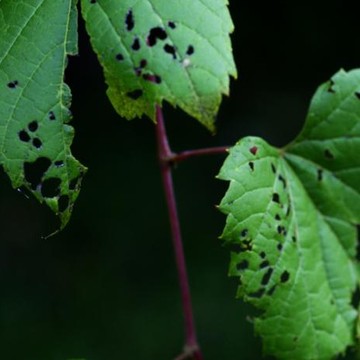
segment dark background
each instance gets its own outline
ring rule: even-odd
[[[172,359],[180,352],[183,342],[182,318],[177,280],[156,153],[153,125],[147,118],[130,122],[118,118],[107,99],[101,70],[80,24],[80,57],[71,58],[66,78],[73,91],[73,125],[77,131],[72,153],[89,168],[70,223],[61,233],[44,241],[41,237],[56,229],[57,222],[49,210],[12,189],[5,174],[0,176],[0,358],[19,360],[63,360],[77,357],[89,360],[138,359]],[[296,136],[302,125],[309,102],[317,86],[341,68],[348,70],[359,66],[360,59],[358,10],[345,1],[312,2],[309,6],[299,2],[278,1],[259,3],[232,0],[230,7],[236,28],[232,38],[239,77],[231,86],[231,97],[224,99],[218,118],[218,134],[214,137],[181,111],[164,106],[170,140],[174,151],[211,146],[230,145],[245,135],[257,135],[278,146],[284,145]],[[230,251],[223,247],[218,239],[226,218],[215,209],[228,185],[215,179],[224,156],[218,155],[190,160],[179,165],[174,172],[174,176],[199,338],[206,360],[261,359],[261,342],[253,334],[253,328],[247,316],[252,314],[251,308],[235,298],[236,280],[226,277]]]

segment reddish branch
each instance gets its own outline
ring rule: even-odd
[[[160,162],[161,172],[169,216],[171,231],[180,288],[184,318],[185,334],[185,344],[183,352],[174,360],[184,360],[188,359],[203,360],[202,354],[198,344],[192,308],[190,290],[188,279],[185,259],[178,215],[172,178],[171,167],[173,163],[179,162],[194,156],[210,154],[224,153],[227,149],[224,147],[186,151],[175,155],[170,148],[165,128],[163,116],[161,108],[157,105],[156,112],[157,124],[156,128],[158,149],[158,154]]]

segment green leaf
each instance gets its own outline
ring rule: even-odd
[[[181,1],[145,0],[82,0],[82,11],[93,46],[104,69],[106,81],[109,87],[107,93],[114,107],[119,114],[129,119],[145,114],[155,121],[155,104],[161,104],[163,99],[175,106],[179,106],[211,130],[214,130],[214,119],[220,105],[222,93],[229,94],[229,75],[237,76],[232,54],[229,33],[234,29],[227,7],[227,0],[185,0]]]
[[[70,148],[74,132],[72,127],[66,124],[71,118],[69,109],[71,97],[70,91],[63,79],[68,54],[77,54],[77,17],[76,2],[69,0],[56,1],[50,0],[32,0],[20,1],[2,0],[0,9],[0,163],[9,176],[14,187],[24,187],[31,191],[37,199],[45,203],[60,216],[62,228],[68,222],[75,199],[78,195],[81,179],[86,169],[71,155]]]
[[[352,296],[359,281],[357,270],[356,255],[357,225],[360,219],[360,69],[349,72],[341,71],[319,88],[312,101],[304,128],[295,141],[283,149],[276,149],[257,137],[248,137],[241,140],[233,147],[220,172],[219,178],[230,182],[230,186],[220,205],[221,211],[228,215],[222,238],[235,249],[231,254],[230,274],[241,279],[237,294],[263,311],[254,321],[256,332],[263,337],[264,351],[281,359],[330,359],[342,352],[355,341],[355,330],[357,314],[351,303]]]

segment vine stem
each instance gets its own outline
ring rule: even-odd
[[[184,320],[185,334],[185,344],[183,353],[176,358],[176,360],[194,359],[195,360],[203,360],[201,350],[198,344],[192,308],[190,290],[182,241],[180,225],[178,216],[172,176],[171,167],[171,161],[174,157],[169,145],[164,122],[162,110],[159,105],[156,108],[156,118],[157,122],[156,129],[158,150],[158,154],[165,195],[167,204],[171,230],[173,244],[180,288]]]

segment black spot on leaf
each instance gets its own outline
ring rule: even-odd
[[[322,169],[318,169],[317,172],[317,179],[318,181],[322,181],[323,177],[323,171]]]
[[[115,59],[118,61],[123,61],[124,60],[124,56],[120,53],[118,53],[117,55],[116,53]]]
[[[48,115],[50,121],[51,120],[56,120],[56,117],[53,111],[50,111]]]
[[[281,219],[280,215],[278,214],[275,215],[275,220],[280,221]]]
[[[252,171],[254,171],[254,163],[250,161],[249,163],[248,163],[251,170]]]
[[[41,193],[43,197],[50,198],[57,196],[60,194],[60,188],[61,180],[58,178],[50,178],[44,180],[41,186]]]
[[[54,164],[56,167],[60,167],[64,165],[64,162],[61,160],[57,160],[59,161],[55,161]]]
[[[41,140],[38,138],[34,138],[32,141],[33,146],[37,148],[37,149],[41,148],[42,144]]]
[[[18,134],[20,140],[24,142],[26,142],[30,141],[30,137],[28,133],[24,130],[21,130]]]
[[[19,81],[15,80],[10,82],[6,85],[11,89],[15,89],[19,83],[17,82]]]
[[[324,156],[328,159],[334,159],[334,155],[332,153],[329,149],[325,149],[324,152]]]
[[[125,20],[126,28],[127,31],[131,31],[134,27],[135,26],[134,17],[132,10],[131,9],[127,12]]]
[[[90,0],[91,5],[92,4],[95,4],[96,2],[96,0]]]
[[[40,157],[33,162],[25,162],[24,165],[24,170],[25,180],[30,184],[32,189],[35,190],[38,185],[40,183],[43,176],[50,166],[51,164],[51,160],[45,157]]]
[[[358,97],[356,98],[360,100],[360,92],[355,92],[355,96]]]
[[[290,215],[291,209],[291,204],[290,202],[287,208],[286,215],[284,216],[288,217]]]
[[[251,147],[249,150],[253,155],[257,155],[256,154],[258,150],[259,149],[255,146]]]
[[[269,261],[265,260],[266,261],[261,262],[259,266],[260,269],[268,267],[270,265]]]
[[[259,254],[261,258],[265,258],[266,257],[266,253],[263,251]]]
[[[274,164],[272,162],[271,165],[271,169],[274,174],[276,174],[276,168]]]
[[[284,226],[279,225],[278,227],[277,225],[277,230],[278,234],[282,234],[286,235],[286,230]]]
[[[169,44],[165,44],[163,49],[164,49],[165,52],[172,55],[173,59],[176,59],[176,51],[175,47]]]
[[[193,46],[191,45],[189,45],[186,52],[186,55],[190,56],[191,55],[195,52],[195,50]]]
[[[136,90],[129,92],[126,94],[128,97],[134,100],[136,100],[142,96],[143,95],[143,91],[140,89],[136,89]]]
[[[276,285],[273,285],[267,293],[269,296],[272,296],[276,288]]]
[[[157,40],[165,40],[167,37],[166,31],[163,28],[159,27],[155,27],[151,29],[147,38],[147,45],[151,47],[155,45],[156,45]]]
[[[147,60],[146,59],[142,59],[140,62],[140,66],[141,68],[145,68],[147,65]]]
[[[171,29],[175,29],[176,28],[176,24],[174,22],[170,21],[169,20],[168,25]]]
[[[290,273],[289,272],[285,270],[281,275],[280,277],[280,281],[283,283],[288,281],[290,277]]]
[[[272,197],[272,201],[278,203],[280,203],[280,197],[278,193],[273,193]]]
[[[351,303],[354,308],[357,309],[360,303],[360,289],[358,285],[352,295],[352,298]]]
[[[28,128],[31,132],[35,132],[38,128],[38,122],[35,120],[33,121],[28,124]]]
[[[277,244],[277,248],[280,252],[281,251],[283,247],[284,246],[280,243]]]
[[[131,46],[131,47],[134,51],[138,51],[140,48],[140,42],[139,38],[136,37],[133,42]]]
[[[67,195],[62,195],[58,200],[58,208],[59,212],[63,212],[68,208],[69,204],[69,196]]]
[[[262,281],[261,279],[261,284],[263,285],[267,285],[273,272],[273,268],[269,268],[263,276]]]
[[[162,81],[161,77],[157,75],[147,74],[143,74],[143,79],[150,82],[157,84],[160,84]]]
[[[293,237],[292,235],[292,240],[295,244],[296,243],[297,239],[295,235]]]
[[[285,190],[286,187],[287,185],[285,178],[280,174],[278,177],[279,181],[281,181]]]
[[[265,291],[265,289],[264,288],[260,288],[258,291],[251,293],[247,296],[255,298],[260,298],[264,295]]]
[[[237,270],[244,270],[248,268],[249,264],[250,263],[246,260],[242,260],[241,262],[236,265]]]

